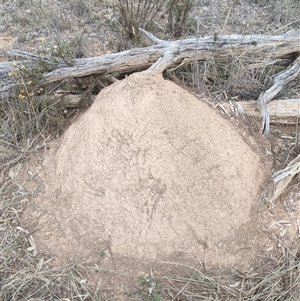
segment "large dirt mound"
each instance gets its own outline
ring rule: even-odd
[[[134,74],[102,91],[91,108],[76,121],[65,133],[57,150],[48,156],[44,174],[46,194],[37,202],[41,229],[36,233],[38,249],[57,257],[59,263],[87,255],[101,257],[104,253],[113,259],[115,269],[118,258],[134,257],[145,260],[159,260],[165,258],[203,258],[204,252],[210,261],[220,262],[220,253],[225,263],[236,264],[252,247],[251,242],[257,233],[251,209],[256,203],[260,185],[264,178],[261,169],[259,157],[241,137],[233,125],[192,95],[173,83],[158,77]]]

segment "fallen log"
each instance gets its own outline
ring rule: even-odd
[[[270,116],[270,124],[276,124],[295,125],[296,123],[300,123],[300,99],[288,99],[284,100],[275,100],[270,103],[268,108]],[[257,108],[257,101],[253,100],[251,101],[225,102],[218,106],[225,112],[234,114],[237,116],[245,116],[249,118],[260,119],[260,113]],[[60,99],[64,104],[65,108],[72,107],[78,107],[83,99],[86,99],[81,95],[76,94],[60,93],[55,93],[55,95],[47,96],[47,100],[56,103]],[[97,95],[90,95],[90,101],[92,102],[96,99]],[[43,95],[38,97],[43,98]]]
[[[0,92],[0,97],[9,97],[16,85],[10,76],[11,72],[16,64],[23,65],[30,68],[35,60],[44,60],[48,65],[52,67],[52,71],[43,74],[39,84],[43,85],[58,81],[92,75],[104,75],[109,76],[118,73],[125,74],[143,71],[149,74],[155,74],[160,73],[169,68],[173,69],[186,64],[198,61],[204,61],[213,59],[216,62],[220,62],[227,63],[230,59],[242,55],[247,58],[250,66],[258,68],[268,65],[276,64],[280,60],[286,57],[297,57],[300,52],[300,38],[299,31],[291,31],[283,35],[274,36],[262,35],[217,35],[201,38],[190,38],[172,41],[168,41],[162,40],[143,30],[141,30],[155,45],[142,48],[133,49],[117,53],[113,53],[95,57],[74,59],[74,65],[70,66],[62,61],[58,61],[48,57],[42,57],[32,54],[11,49],[8,54],[24,59],[20,62],[10,62],[0,63],[0,79],[1,83]],[[295,79],[299,75],[300,69],[300,58],[296,58],[287,70],[276,76],[274,86],[262,94],[256,103],[263,121],[262,129],[264,133],[268,133],[269,117],[269,112],[266,103],[276,95],[284,86],[288,82]]]
[[[268,113],[270,118],[270,124],[283,124],[290,125],[295,124],[300,122],[300,99],[287,99],[285,100],[274,100],[268,104]],[[257,101],[240,101],[236,102],[224,103],[222,105],[228,113],[230,111],[237,115],[244,115],[253,118],[260,119],[260,113],[257,107]],[[242,108],[242,110],[239,109]]]
[[[277,36],[257,35],[228,35],[212,36],[201,38],[190,38],[172,41],[166,41],[158,39],[151,34],[142,30],[144,33],[155,45],[114,53],[107,54],[95,57],[74,59],[74,66],[68,66],[62,61],[58,62],[48,57],[41,57],[33,54],[11,49],[8,53],[13,57],[17,57],[23,59],[22,64],[28,64],[32,65],[32,61],[42,59],[47,63],[52,64],[56,70],[43,74],[40,84],[44,84],[71,78],[82,77],[94,74],[131,73],[148,69],[147,72],[152,74],[159,73],[168,68],[172,68],[197,61],[205,61],[212,58],[217,62],[225,62],[234,57],[246,53],[248,59],[253,61],[257,67],[276,63],[276,59],[295,53],[300,52],[300,43],[299,32],[294,32],[287,34]],[[6,82],[12,82],[8,75],[14,69],[13,62],[0,63],[0,80],[2,80],[0,92],[0,97],[7,91]],[[261,61],[259,65],[259,58]]]

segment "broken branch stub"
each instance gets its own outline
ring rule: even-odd
[[[290,162],[285,168],[276,172],[272,175],[272,180],[274,184],[274,190],[273,194],[270,199],[270,202],[273,203],[285,190],[294,177],[294,176],[300,172],[300,155],[298,155],[295,159]]]

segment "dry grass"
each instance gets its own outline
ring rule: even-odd
[[[292,250],[286,248],[284,254],[279,258],[274,258],[270,259],[265,256],[260,259],[261,263],[257,265],[247,274],[219,271],[218,275],[211,275],[195,269],[189,276],[181,277],[168,278],[165,285],[169,296],[174,300],[249,300],[253,301],[264,300],[270,300],[274,301],[284,300],[295,301],[300,299],[300,275],[299,271],[300,265],[300,249],[299,245]]]
[[[158,0],[151,1],[141,0],[126,0],[124,1],[117,1],[117,7],[119,11],[119,21],[123,29],[123,34],[125,38],[134,39],[140,39],[141,34],[138,28],[142,28],[149,29],[149,25],[159,12],[163,5],[164,1]]]
[[[163,17],[165,12],[167,21],[163,23],[167,23],[164,30],[166,32],[174,38],[178,38],[186,32],[187,25],[190,21],[190,16],[193,9],[195,7],[196,1],[192,0],[172,0],[166,1],[156,0],[152,1],[138,0],[127,0],[125,1],[117,1],[117,6],[119,14],[119,21],[123,30],[123,34],[126,38],[139,40],[141,36],[141,32],[137,29],[140,28],[152,31],[152,29],[156,27],[152,25],[158,24],[159,20],[156,21],[157,16]]]
[[[67,122],[63,113],[64,109],[61,100],[54,103],[48,100],[46,96],[38,96],[39,92],[33,81],[35,79],[29,80],[22,76],[22,81],[15,92],[15,98],[3,98],[0,104],[0,114],[2,122],[0,126],[0,164],[1,174],[12,166],[21,161],[27,160],[33,153],[38,151],[43,148],[50,139],[56,137],[61,133]]]
[[[184,0],[186,1],[178,0],[170,0],[168,3],[167,7],[168,15],[168,26],[167,26],[169,31],[174,38],[178,38],[180,37],[186,32],[187,26],[190,20],[190,15],[192,11],[195,6],[196,2],[195,0]]]
[[[12,179],[6,179],[0,188],[1,193],[0,214],[0,233],[1,237],[0,246],[0,300],[4,301],[13,300],[62,300],[67,297],[71,300],[101,300],[96,288],[91,288],[88,286],[89,280],[86,276],[85,269],[77,263],[53,269],[48,267],[49,263],[41,257],[40,260],[33,256],[30,240],[33,233],[25,228],[21,220],[21,215],[27,204],[32,196],[20,186],[13,183]]]
[[[42,91],[35,83],[46,66],[37,66],[28,73],[20,66],[15,69],[19,85],[14,98],[0,100],[0,170],[1,174],[0,195],[0,300],[107,300],[102,296],[101,287],[90,287],[88,274],[83,266],[78,263],[53,269],[49,268],[47,261],[33,256],[30,241],[34,229],[25,229],[20,216],[33,196],[15,183],[8,176],[8,171],[20,161],[26,161],[31,158],[52,139],[58,137],[69,123],[63,101],[51,102],[48,97],[57,89],[74,89],[68,81]],[[36,53],[49,54],[49,50],[57,49],[51,55],[56,56],[71,65],[75,57],[94,55],[98,46],[103,51],[118,49],[120,42],[115,38],[120,36],[120,21],[125,29],[125,35],[135,35],[137,26],[146,27],[152,24],[153,33],[163,38],[167,38],[174,34],[174,25],[172,29],[167,28],[168,19],[167,10],[162,8],[161,1],[153,2],[155,6],[148,6],[144,2],[144,9],[152,9],[152,11],[134,10],[131,15],[126,13],[126,7],[133,1],[125,1],[128,5],[124,7],[120,1],[58,1],[19,0],[6,2],[1,13],[1,31],[16,38],[13,47],[31,51],[33,47]],[[293,249],[286,247],[283,255],[278,258],[269,258],[265,254],[247,275],[236,272],[219,271],[215,273],[194,269],[189,275],[159,279],[154,282],[161,288],[153,293],[149,293],[148,283],[143,282],[138,285],[135,297],[150,300],[286,300],[300,300],[300,247],[296,245]],[[182,31],[189,30],[186,34],[196,34],[200,36],[227,33],[261,33],[280,34],[292,28],[300,28],[299,14],[300,2],[295,0],[250,1],[243,0],[221,1],[213,1],[195,1],[195,9],[191,12],[189,24],[180,24],[183,20],[177,19]],[[244,98],[254,98],[270,84],[273,75],[285,65],[258,70],[249,67],[246,56],[232,59],[228,64],[216,64],[213,59],[205,63],[186,66],[170,74],[188,85],[215,95],[225,92],[229,96],[239,95]],[[298,83],[289,88],[289,95],[300,95]],[[77,82],[76,91],[82,91],[82,83]],[[1,51],[2,60],[8,59],[7,53]],[[124,8],[123,21],[119,16]]]

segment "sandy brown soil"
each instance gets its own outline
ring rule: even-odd
[[[45,186],[44,191],[28,209],[24,217],[31,223],[37,222],[39,229],[35,234],[38,252],[53,258],[52,264],[61,264],[84,258],[86,262],[108,270],[135,278],[150,265],[160,273],[173,273],[179,265],[194,266],[202,264],[207,268],[228,267],[246,271],[251,267],[258,251],[275,249],[273,242],[269,240],[267,232],[272,219],[268,219],[263,203],[260,198],[262,189],[270,175],[270,165],[256,143],[246,137],[242,137],[236,127],[202,102],[175,84],[158,77],[134,74],[102,91],[91,108],[70,127],[59,142],[46,155],[40,176]],[[177,263],[172,265],[161,262]]]

